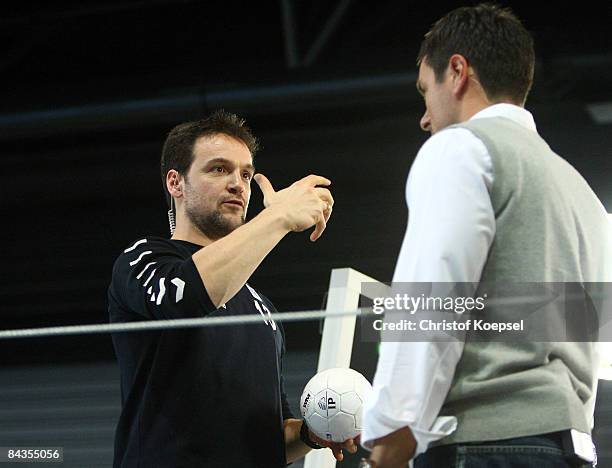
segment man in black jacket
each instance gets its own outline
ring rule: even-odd
[[[357,448],[351,439],[344,444],[332,444],[315,437],[302,422],[291,415],[284,391],[281,371],[284,343],[282,327],[273,320],[275,309],[271,302],[247,283],[256,268],[286,234],[316,226],[309,239],[316,241],[323,232],[332,210],[333,199],[327,187],[331,182],[323,177],[310,175],[277,193],[264,175],[256,175],[252,160],[258,144],[242,119],[221,110],[202,120],[179,125],[170,132],[163,149],[161,163],[162,177],[171,208],[172,239],[146,237],[126,248],[116,261],[109,291],[110,322],[122,322],[212,316],[261,315],[261,324],[115,334],[113,340],[121,372],[122,410],[116,434],[114,467],[281,467],[306,454],[312,447],[329,446],[338,460],[342,458],[342,447],[354,452]],[[249,222],[244,223],[254,177],[263,192],[265,209]]]

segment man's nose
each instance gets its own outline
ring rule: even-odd
[[[245,182],[241,175],[239,171],[235,171],[230,174],[228,182],[228,190],[232,193],[243,193],[245,189]]]
[[[423,131],[431,131],[431,119],[428,112],[426,110],[420,121],[420,126]]]

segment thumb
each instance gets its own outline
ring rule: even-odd
[[[268,196],[276,192],[275,191],[271,183],[267,177],[260,173],[254,175],[254,179],[258,185],[264,196]]]

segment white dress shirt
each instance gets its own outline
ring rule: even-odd
[[[479,282],[496,229],[495,218],[489,194],[493,183],[493,171],[491,158],[485,145],[467,129],[453,128],[437,132],[421,148],[410,171],[406,186],[406,199],[409,210],[409,221],[396,266],[393,282]],[[373,441],[408,425],[418,442],[415,456],[426,451],[429,443],[452,433],[458,427],[455,416],[437,417],[450,388],[457,363],[461,357],[464,343],[460,341],[425,342],[382,342],[373,384],[374,390],[364,409],[364,428],[361,438],[363,446],[371,449]],[[473,115],[472,119],[495,117],[507,118],[537,132],[532,115],[525,109],[509,104],[495,104]]]

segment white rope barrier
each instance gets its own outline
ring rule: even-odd
[[[61,326],[0,330],[0,339],[36,338],[88,334],[117,333],[127,332],[187,328],[209,327],[229,325],[240,325],[258,323],[269,318],[254,314],[252,315],[242,315],[177,319],[168,319],[146,320],[134,322]],[[331,312],[323,310],[314,310],[276,313],[271,317],[274,321],[285,322],[310,321],[328,318],[337,318],[351,316],[359,316],[363,317],[375,315],[380,316],[372,311],[372,308],[365,307],[345,311]],[[538,304],[550,300],[550,296],[521,296],[491,299],[487,301],[487,305],[508,306]],[[582,299],[583,295],[566,295],[565,298],[575,299]],[[400,310],[386,310],[385,315],[403,312]]]
[[[88,334],[115,333],[139,331],[219,326],[228,325],[239,325],[255,323],[261,323],[263,319],[260,314],[231,316],[160,320],[150,320],[134,322],[101,324],[62,326],[6,330],[0,330],[0,339],[34,338]],[[287,322],[317,320],[325,318],[334,318],[357,315],[365,315],[367,309],[356,309],[354,310],[331,313],[323,310],[275,313],[272,317],[274,321]]]

